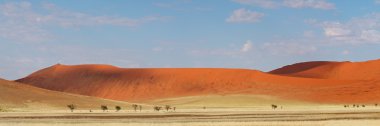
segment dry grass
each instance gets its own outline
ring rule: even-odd
[[[378,126],[380,123],[380,121],[376,120],[359,120],[361,121],[354,120],[350,120],[348,121],[326,121],[316,122],[308,121],[286,122],[275,122],[277,121],[269,122],[200,122],[178,123],[157,123],[153,122],[139,123],[85,123],[22,123],[4,124],[0,123],[0,126]]]
[[[341,105],[316,104],[297,101],[279,99],[274,97],[265,96],[243,95],[213,95],[163,99],[143,102],[143,110],[136,112],[132,111],[131,103],[108,100],[45,90],[27,86],[21,86],[13,82],[0,80],[0,83],[4,83],[0,87],[0,108],[0,126],[101,126],[168,126],[266,126],[271,126],[275,125],[284,126],[328,126],[371,125],[376,126],[380,125],[380,109],[372,105],[368,105],[364,108],[345,108]],[[152,105],[158,105],[162,106],[167,105],[175,106],[177,108],[175,112],[173,110],[167,111],[153,112]],[[72,114],[66,106],[68,104],[75,104],[78,108]],[[108,105],[110,110],[103,113],[99,106],[103,104]],[[119,112],[115,112],[115,105],[120,105],[123,109]],[[279,105],[278,109],[272,111],[271,104]],[[90,108],[93,112],[89,112]]]
[[[331,108],[326,110],[272,110],[268,109],[258,110],[246,109],[242,108],[236,109],[231,108],[222,110],[223,109],[209,109],[205,110],[197,109],[185,109],[174,112],[166,112],[162,111],[158,112],[153,112],[153,110],[145,110],[141,112],[135,112],[130,110],[119,112],[103,112],[97,111],[92,113],[86,112],[76,112],[54,111],[42,113],[24,112],[20,113],[12,112],[0,113],[0,126],[138,126],[219,126],[357,126],[361,125],[370,126],[376,126],[380,125],[380,111],[375,108],[351,109],[341,110],[336,105],[335,110]]]

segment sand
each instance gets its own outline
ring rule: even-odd
[[[233,94],[254,95],[264,95],[277,97],[281,99],[296,100],[311,102],[326,103],[373,103],[380,102],[380,80],[368,79],[338,79],[334,78],[330,79],[297,77],[292,77],[267,73],[255,70],[241,69],[209,68],[140,68],[136,69],[128,68],[122,68],[106,65],[63,65],[59,64],[43,69],[17,81],[30,85],[52,90],[116,100],[138,102],[166,98],[209,95],[229,95]],[[373,67],[376,71],[380,62],[376,61],[370,61],[362,63],[348,63],[353,65],[339,68],[340,73],[347,73],[347,76],[360,74],[378,76],[377,72],[369,68]],[[368,64],[368,69],[356,70],[356,68],[363,67]],[[353,71],[367,71],[354,74],[348,74]],[[339,77],[344,75],[336,74]]]
[[[380,113],[379,109],[370,108],[364,109],[349,109],[343,110],[336,106],[337,110],[332,109],[328,110],[316,111],[311,109],[307,109],[295,111],[291,110],[252,109],[245,109],[244,111],[236,110],[238,108],[230,108],[222,110],[218,109],[209,109],[205,110],[199,109],[183,109],[175,112],[173,111],[167,112],[163,111],[159,112],[155,112],[148,110],[140,112],[127,111],[125,112],[98,112],[92,113],[76,112],[72,113],[68,112],[56,112],[56,111],[41,113],[0,113],[0,126],[27,126],[49,126],[47,125],[58,126],[76,125],[85,126],[119,126],[124,125],[131,126],[135,125],[148,126],[228,126],[260,126],[264,125],[271,126],[351,126],[361,125],[370,126],[376,126],[380,124]]]

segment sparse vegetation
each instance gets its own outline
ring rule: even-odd
[[[132,104],[132,108],[133,106],[135,113],[137,110],[138,105],[136,104]]]
[[[353,109],[354,108],[358,106],[355,104],[352,105]]]
[[[108,110],[108,107],[105,105],[101,105],[101,108],[103,111],[104,112]]]
[[[140,113],[142,110],[142,106],[140,104],[139,107]]]
[[[159,106],[155,106],[153,107],[154,111],[159,111],[163,108]]]
[[[165,105],[166,112],[167,110],[168,112],[171,108],[171,106],[169,105]]]
[[[119,106],[115,106],[116,113],[117,112],[121,110],[121,107]]]
[[[66,106],[71,110],[71,112],[75,111],[73,110],[77,108],[76,107],[74,104],[70,104]]]
[[[272,109],[276,109],[278,106],[273,104],[271,105]]]

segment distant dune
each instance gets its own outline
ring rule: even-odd
[[[281,99],[323,103],[371,103],[380,101],[380,80],[377,79],[380,65],[379,60],[373,61],[353,63],[347,62],[318,62],[302,63],[284,67],[267,73],[255,70],[239,69],[207,68],[144,68],[134,69],[122,68],[106,65],[76,65],[72,66],[59,64],[43,69],[16,81],[42,88],[59,91],[104,98],[116,100],[133,101],[137,102],[160,99],[194,96],[217,95],[262,95],[274,97]]]
[[[328,79],[351,80],[380,80],[380,60],[371,60],[373,61],[359,62],[327,62],[323,61],[315,62],[307,62],[290,65],[271,71],[268,73],[297,77],[315,78]]]
[[[125,102],[121,102],[108,100],[92,97],[86,96],[76,95],[60,92],[52,91],[31,86],[15,82],[8,81],[6,80],[0,79],[0,108],[7,110],[14,111],[33,111],[37,110],[41,111],[46,110],[67,110],[66,105],[73,104],[77,106],[77,109],[85,110],[92,109],[99,109],[99,105],[122,105],[124,106],[128,104]]]

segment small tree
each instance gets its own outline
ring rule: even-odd
[[[142,105],[139,105],[139,109],[141,113],[142,110]]]
[[[156,111],[159,111],[163,108],[159,106],[155,106],[152,108]]]
[[[121,107],[119,106],[115,106],[116,112],[120,111],[121,109]]]
[[[165,105],[165,108],[168,112],[169,110],[170,108],[171,110],[171,106],[169,105]]]
[[[376,103],[375,106],[376,107],[379,105]]]
[[[272,104],[271,107],[272,105],[272,109],[275,109],[279,106]]]
[[[71,112],[75,111],[73,110],[77,108],[76,107],[74,104],[70,104],[66,106],[71,110]]]
[[[176,111],[176,107],[173,107],[173,110]]]
[[[103,111],[104,112],[109,109],[108,108],[106,105],[101,105],[101,108]]]
[[[137,104],[132,104],[132,106],[134,109],[134,111],[136,111],[138,106]]]

